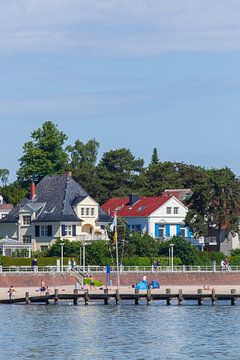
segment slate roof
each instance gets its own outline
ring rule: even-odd
[[[101,223],[108,223],[112,222],[112,216],[109,215],[109,214],[105,212],[103,208],[99,207],[99,214],[98,221]]]
[[[59,175],[48,175],[44,177],[36,187],[36,196],[31,200],[26,198],[13,209],[1,222],[16,222],[18,219],[18,213],[20,209],[26,205],[37,210],[37,216],[34,222],[44,222],[67,221],[82,221],[76,215],[73,208],[73,204],[76,203],[76,199],[79,200],[88,196],[87,192],[76,182],[72,178],[71,176],[64,174]]]
[[[139,197],[139,200],[132,205],[129,205],[129,197],[121,198],[113,198],[107,201],[102,207],[105,212],[112,216],[114,216],[115,211],[119,217],[145,217],[149,216],[156,210],[160,207],[170,199],[170,197],[166,195],[163,195],[158,197]]]

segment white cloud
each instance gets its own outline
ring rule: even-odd
[[[35,52],[63,51],[71,49],[81,50],[86,53],[104,56],[140,56],[157,55],[163,52],[176,51],[240,51],[240,0],[109,0],[10,0],[0,2],[0,54]]]

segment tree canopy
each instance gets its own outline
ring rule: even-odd
[[[33,140],[26,142],[23,146],[23,155],[20,159],[20,167],[17,173],[18,179],[21,183],[25,184],[33,181],[37,183],[46,175],[58,173],[64,171],[67,165],[67,154],[63,147],[63,146],[68,137],[64,133],[58,130],[57,125],[50,121],[48,121],[43,123],[42,127],[32,132],[31,136]]]

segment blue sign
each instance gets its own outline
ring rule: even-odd
[[[111,269],[109,264],[107,264],[106,269],[106,274],[110,274]]]

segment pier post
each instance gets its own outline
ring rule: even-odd
[[[171,305],[171,300],[169,296],[167,299],[167,304],[168,306]],[[169,288],[166,289],[166,294],[170,294],[169,295],[171,294],[171,289]]]
[[[135,298],[135,305],[139,305],[139,298],[137,295]],[[139,293],[139,289],[135,289],[135,294],[138,295]]]
[[[26,292],[25,295],[25,303],[28,304],[30,303],[29,296],[29,292]]]
[[[78,293],[78,289],[74,289],[73,294],[74,292],[74,296],[73,303],[75,305],[77,305],[78,301],[78,296],[77,298]]]
[[[148,289],[147,292],[147,305],[150,305],[152,299],[151,294],[151,289]]]
[[[200,296],[198,298],[198,305],[201,306],[202,304],[202,297]],[[202,289],[198,289],[197,291],[198,295],[203,295],[202,294]]]
[[[45,302],[47,306],[49,303],[49,298],[48,300],[49,292],[46,292],[45,295]]]
[[[88,291],[87,289],[84,295],[85,305],[88,305],[89,300],[89,296]]]
[[[178,305],[182,305],[183,299],[183,290],[181,289],[179,289],[178,300]]]
[[[106,288],[105,290],[104,288],[104,293],[106,296],[104,299],[104,305],[108,305],[109,303],[108,292],[108,288]]]
[[[214,287],[212,290],[212,305],[215,305],[216,303],[217,298],[216,297],[216,293]]]
[[[236,303],[236,299],[233,295],[233,297],[231,297],[231,304],[233,307]],[[237,294],[236,293],[236,289],[231,289],[231,295]]]
[[[117,287],[115,296],[116,300],[116,305],[118,305],[120,301],[120,297],[119,288],[118,289]]]
[[[58,289],[55,289],[54,294],[54,303],[57,304],[58,302]]]

